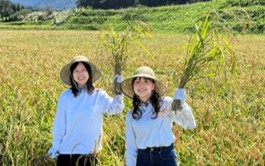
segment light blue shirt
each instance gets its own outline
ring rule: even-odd
[[[89,154],[100,151],[101,147],[103,116],[105,114],[109,114],[109,115],[121,113],[124,107],[123,100],[123,95],[115,95],[114,98],[110,97],[104,90],[98,89],[93,92],[93,94],[89,94],[85,91],[82,92],[75,98],[70,89],[62,93],[59,98],[57,108],[55,119],[53,125],[53,139],[52,143],[54,148],[58,150],[59,154]]]
[[[127,113],[126,118],[126,166],[136,166],[137,150],[140,149],[144,149],[148,147],[155,147],[168,146],[173,143],[175,138],[172,129],[173,122],[174,122],[181,126],[185,129],[192,129],[196,127],[196,123],[194,118],[190,107],[184,102],[183,109],[180,111],[171,111],[171,104],[173,99],[169,97],[166,97],[161,100],[163,100],[160,111],[156,119],[151,118],[156,114],[153,114],[153,107],[150,103],[147,105],[141,106],[140,109],[142,109],[142,117],[137,120],[132,118],[132,110]]]

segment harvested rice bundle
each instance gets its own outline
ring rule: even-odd
[[[199,23],[199,26],[195,25],[195,32],[192,36],[189,42],[187,49],[187,55],[184,59],[184,67],[183,67],[178,86],[178,88],[184,88],[187,84],[189,82],[196,79],[207,78],[216,76],[219,72],[224,66],[225,59],[229,57],[233,54],[232,48],[230,42],[225,38],[230,36],[223,32],[222,33],[226,35],[222,35],[217,26],[213,21],[209,21],[209,17],[207,16],[204,21]],[[176,111],[181,109],[181,105],[180,100],[174,100],[172,104],[172,110]]]
[[[102,42],[103,46],[107,52],[111,54],[112,58],[113,59],[111,64],[112,64],[114,70],[114,74],[117,75],[121,75],[122,71],[126,65],[126,62],[128,58],[128,54],[127,53],[129,45],[136,41],[137,41],[138,46],[139,46],[144,50],[146,51],[149,56],[150,52],[141,44],[140,40],[144,34],[144,36],[151,36],[151,32],[150,27],[146,24],[142,22],[135,22],[132,24],[128,24],[128,26],[122,31],[121,32],[115,31],[113,27],[109,27],[109,30],[101,33],[100,38]],[[121,94],[120,85],[119,83],[115,83],[117,81],[114,81],[114,82],[113,88],[115,93],[120,94]]]

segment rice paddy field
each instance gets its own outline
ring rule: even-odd
[[[0,165],[6,166],[49,165],[54,165],[56,160],[49,159],[41,156],[45,155],[50,147],[52,138],[51,133],[53,120],[55,113],[57,100],[61,92],[68,88],[60,81],[59,72],[62,66],[68,62],[74,55],[85,55],[101,69],[102,77],[96,82],[95,86],[104,89],[112,96],[112,84],[113,68],[111,64],[112,57],[105,52],[100,43],[99,32],[81,31],[34,31],[0,30],[0,37],[0,154]],[[197,128],[193,130],[184,130],[178,126],[172,126],[176,137],[175,144],[180,166],[195,165],[203,166],[220,165],[228,165],[247,166],[251,165],[262,166],[265,162],[265,54],[265,35],[247,35],[237,36],[233,43],[233,47],[236,57],[236,67],[227,66],[225,71],[215,78],[192,81],[186,86],[187,101],[192,108],[197,124]],[[168,96],[172,96],[174,90],[177,86],[182,65],[180,61],[186,52],[175,49],[188,41],[189,36],[183,35],[157,35],[150,39],[143,39],[143,43],[153,56],[148,56],[135,44],[130,45],[127,53],[129,58],[123,71],[123,78],[131,76],[135,69],[142,65],[148,65],[154,69],[158,76],[168,87]],[[121,115],[109,116],[104,117],[103,148],[99,156],[99,165],[106,166],[124,166],[125,139],[124,135],[125,127],[125,115],[131,106],[130,100],[125,98],[125,110]]]

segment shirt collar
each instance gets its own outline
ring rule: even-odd
[[[86,84],[84,85],[80,88],[78,88],[78,91],[77,96],[84,92],[86,92],[87,88]]]
[[[150,103],[150,100],[149,100],[145,102],[141,101],[140,106],[144,107],[143,106],[147,107]]]

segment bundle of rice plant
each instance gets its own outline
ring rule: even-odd
[[[140,40],[143,36],[150,36],[150,30],[146,25],[148,24],[144,24],[141,22],[134,22],[134,24],[128,24],[128,26],[122,31],[117,31],[112,27],[114,26],[110,26],[108,31],[105,31],[100,34],[100,39],[103,46],[106,51],[111,55],[113,59],[111,63],[113,67],[114,71],[114,75],[120,75],[126,64],[127,58],[128,60],[128,55],[127,53],[129,45],[133,42],[137,41],[138,45],[147,52],[148,56],[151,53],[141,44]],[[113,88],[115,93],[121,94],[120,88],[120,84],[116,83]]]
[[[196,79],[207,78],[216,76],[219,72],[224,66],[225,59],[234,56],[231,44],[231,39],[229,42],[225,37],[229,37],[228,33],[221,32],[219,26],[218,28],[214,21],[210,21],[209,16],[207,16],[204,21],[195,26],[195,33],[192,35],[187,48],[187,55],[184,59],[184,65],[180,76],[180,80],[177,88],[183,88],[191,81]],[[172,104],[172,110],[180,110],[181,108],[180,100],[174,100]]]
[[[123,68],[128,57],[128,55],[126,54],[128,50],[128,45],[130,44],[132,35],[130,31],[127,29],[124,31],[120,33],[116,31],[115,31],[113,27],[110,27],[108,31],[101,34],[101,40],[105,49],[105,50],[111,54],[113,59],[112,64],[114,68],[114,74],[121,74],[122,68],[122,66]]]

